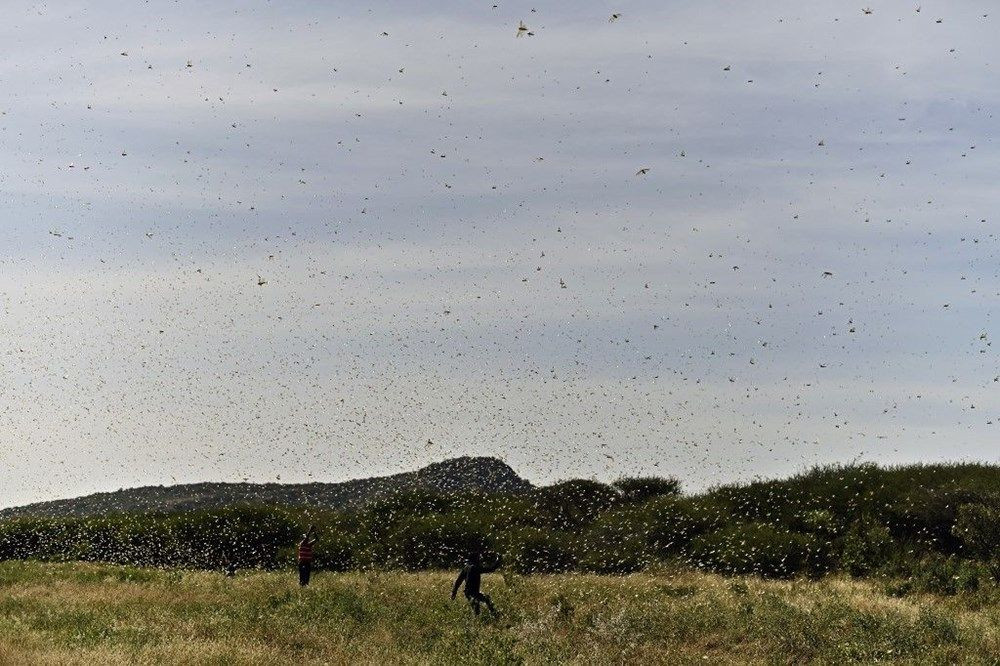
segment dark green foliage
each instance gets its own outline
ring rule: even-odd
[[[378,516],[381,521],[389,524],[410,518],[447,513],[455,506],[458,500],[455,496],[441,494],[424,490],[404,491],[376,500],[367,510],[366,514]]]
[[[619,495],[613,488],[605,484],[589,480],[571,480],[543,488],[535,493],[536,504],[541,511],[549,516],[553,527],[562,530],[579,528],[592,522],[604,511],[615,505],[619,500]]]
[[[649,529],[648,514],[630,509],[610,510],[599,517],[580,539],[577,548],[581,568],[588,571],[607,574],[620,574],[629,573],[643,569],[651,560],[648,553],[647,536]]]
[[[434,516],[409,523],[393,537],[401,566],[413,570],[460,567],[473,551],[482,552],[490,548],[489,538],[473,524],[464,521],[450,520],[440,516]]]
[[[624,478],[614,482],[613,487],[620,492],[623,500],[627,502],[644,502],[656,497],[665,496],[674,496],[680,494],[680,481],[674,478],[646,477],[636,477],[634,478]]]
[[[830,539],[834,538],[840,534],[842,530],[842,526],[832,512],[826,509],[814,509],[803,512],[792,523],[794,528],[803,532],[813,534],[820,538]]]
[[[980,563],[959,558],[953,555],[929,554],[905,567],[905,579],[890,586],[890,592],[898,595],[914,592],[920,592],[947,595],[954,595],[967,592],[974,592],[991,582],[991,576],[987,567]]]
[[[720,506],[713,498],[684,498],[662,497],[652,501],[645,506],[646,520],[647,525],[646,540],[653,554],[664,557],[683,553],[692,540],[699,536],[726,524],[725,507]]]
[[[573,569],[576,565],[576,558],[571,540],[567,535],[554,532],[535,532],[522,534],[514,547],[513,568],[519,573],[525,574],[540,573],[559,573]]]
[[[707,535],[696,538],[691,544],[689,552],[695,563],[704,567],[731,574],[754,574],[771,577],[788,577],[805,570],[810,558],[817,550],[814,537],[784,530],[762,523],[749,523],[732,525]]]
[[[984,503],[967,503],[958,507],[952,533],[964,547],[966,553],[981,559],[993,559],[1000,558],[1000,496],[994,495],[983,499]]]
[[[326,531],[322,535],[322,539],[315,549],[313,566],[318,570],[337,571],[349,571],[360,564],[356,556],[356,546],[350,534]],[[292,562],[295,556],[293,547],[289,547],[280,560],[284,562]]]
[[[964,504],[977,502],[981,500],[980,494],[970,490],[958,488],[919,488],[907,493],[890,507],[888,514],[890,527],[895,535],[902,538],[933,544],[936,549],[948,552],[955,552],[959,546],[959,540],[953,531],[959,507]]]
[[[728,573],[783,577],[841,571],[857,576],[881,575],[909,581],[900,588],[949,594],[990,585],[1000,572],[997,544],[1000,540],[1000,468],[981,465],[942,465],[883,468],[861,465],[818,468],[788,479],[718,487],[697,495],[680,495],[676,479],[622,479],[612,486],[588,480],[572,480],[513,494],[484,493],[477,489],[442,492],[410,486],[350,510],[240,506],[196,512],[123,514],[91,518],[17,518],[0,521],[0,559],[88,560],[148,566],[218,568],[225,566],[267,568],[291,565],[304,526],[315,522],[321,537],[315,551],[315,568],[334,570],[357,568],[457,568],[473,549],[495,550],[519,573],[577,571],[626,574],[665,560]]]
[[[152,566],[174,566],[200,568],[221,568],[228,562],[239,568],[272,568],[279,565],[279,547],[293,542],[297,530],[291,518],[281,511],[268,508],[236,507],[228,509],[169,515],[123,515],[83,519],[17,519],[0,523],[0,559],[21,559],[31,557],[54,560],[72,559]]]
[[[884,565],[888,559],[894,547],[894,542],[888,528],[869,519],[864,519],[852,524],[845,537],[840,560],[843,568],[854,576],[861,576],[873,573]]]

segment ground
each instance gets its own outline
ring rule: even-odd
[[[671,571],[616,577],[577,575],[520,577],[507,572],[484,576],[484,587],[504,614],[499,618],[474,618],[462,599],[450,602],[451,573],[319,573],[310,588],[299,589],[294,572],[244,572],[231,579],[213,572],[166,571],[101,565],[0,562],[0,662],[33,664],[200,663],[221,664],[550,663],[623,664],[865,662],[898,660],[910,663],[1000,663],[1000,604],[994,591],[949,598],[923,595],[889,596],[884,583],[833,578],[817,581],[778,582]]]

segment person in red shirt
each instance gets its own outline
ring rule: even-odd
[[[311,574],[313,554],[313,546],[317,540],[315,533],[315,527],[311,524],[308,530],[299,543],[298,548],[298,562],[299,580],[300,586],[307,586],[310,580]]]

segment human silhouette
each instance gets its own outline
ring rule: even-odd
[[[298,546],[298,562],[299,580],[300,586],[307,586],[310,580],[311,574],[313,554],[313,546],[317,540],[315,533],[315,527],[310,525],[309,529],[303,536]]]
[[[480,613],[480,603],[484,603],[494,616],[499,616],[498,612],[493,605],[489,596],[481,593],[480,587],[482,574],[495,571],[499,568],[501,561],[499,554],[497,554],[492,564],[483,565],[481,554],[477,551],[471,554],[466,565],[460,572],[451,592],[451,599],[454,600],[460,587],[465,583],[464,594],[477,617]]]
[[[228,554],[223,554],[222,559],[223,571],[227,577],[234,577],[236,572],[237,566],[235,562],[230,558]]]

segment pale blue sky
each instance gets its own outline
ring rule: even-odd
[[[995,228],[998,107],[996,19],[984,2],[871,3],[793,2],[530,3],[302,3],[14,3],[2,25],[0,119],[0,292],[3,338],[0,407],[1,505],[136,485],[204,480],[332,480],[404,470],[457,454],[498,455],[533,481],[643,473],[676,474],[691,487],[793,472],[821,461],[996,460],[1000,407],[993,307],[1000,292]],[[514,36],[522,19],[535,36]]]

